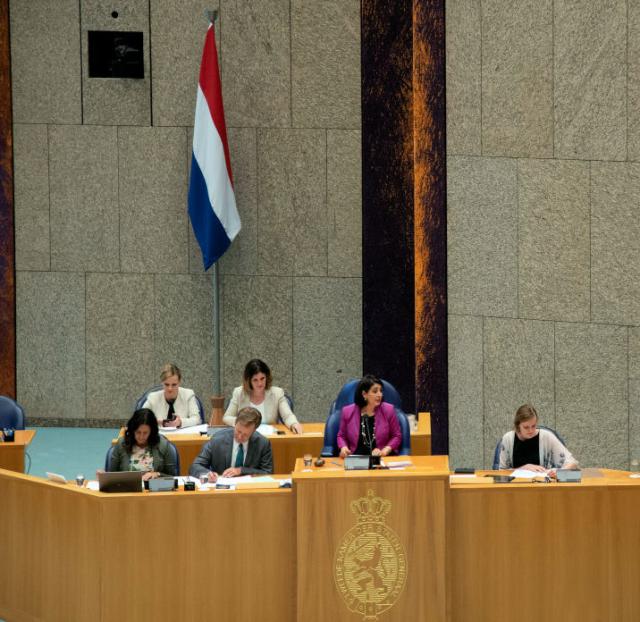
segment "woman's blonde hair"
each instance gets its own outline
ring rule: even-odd
[[[167,378],[171,376],[176,375],[180,381],[182,378],[180,369],[173,363],[167,363],[161,368],[160,381],[163,382]]]

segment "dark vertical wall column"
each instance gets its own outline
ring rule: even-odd
[[[362,0],[361,9],[362,88],[363,298],[363,368],[366,373],[375,373],[389,380],[400,392],[406,412],[414,412],[415,349],[414,342],[413,190],[412,86],[411,81],[412,59],[412,0]]]
[[[0,394],[16,398],[15,305],[15,254],[14,231],[12,130],[11,84],[9,26],[9,0],[0,0]]]
[[[446,157],[444,0],[396,0],[362,0],[363,298],[363,369],[388,378],[400,391],[406,412],[429,410],[432,415],[432,448],[435,453],[448,453],[446,262]]]

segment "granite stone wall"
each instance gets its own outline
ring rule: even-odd
[[[10,4],[14,131],[17,298],[17,388],[28,417],[86,423],[128,418],[136,397],[156,380],[161,363],[171,359],[184,370],[184,383],[205,398],[211,393],[213,368],[212,281],[204,272],[185,209],[197,78],[206,26],[201,0],[143,0],[12,0]],[[345,379],[361,374],[362,356],[361,298],[360,20],[358,0],[214,0],[205,7],[221,11],[216,28],[236,195],[244,229],[221,262],[223,390],[227,393],[240,382],[245,361],[255,356],[271,364],[275,380],[293,396],[301,420],[320,420]],[[91,30],[134,30],[143,32],[145,77],[142,81],[88,78],[87,32]]]
[[[448,0],[446,4],[447,34],[448,232],[450,451],[453,465],[489,465],[498,439],[509,427],[519,404],[532,401],[545,423],[558,429],[582,464],[627,468],[630,459],[640,454],[640,182],[640,5],[623,0]]]

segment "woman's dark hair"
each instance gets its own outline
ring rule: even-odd
[[[355,395],[355,403],[361,408],[365,406],[367,402],[366,401],[362,394],[364,392],[368,392],[373,385],[377,384],[383,387],[382,381],[377,377],[373,375],[368,374],[363,377],[358,384],[356,388]]]
[[[272,377],[270,369],[266,363],[259,359],[252,359],[246,364],[243,375],[243,386],[245,393],[250,394],[251,392],[251,378],[258,373],[264,373],[266,377],[266,384],[265,389],[270,389],[272,384]]]
[[[150,434],[148,440],[148,444],[151,448],[159,443],[160,439],[157,420],[153,411],[147,408],[143,408],[135,411],[127,423],[124,439],[124,445],[129,455],[136,444],[135,437],[136,430],[142,425],[148,425],[150,429]]]

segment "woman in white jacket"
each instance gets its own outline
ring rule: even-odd
[[[200,409],[194,391],[180,386],[182,378],[180,369],[172,363],[167,363],[162,368],[160,378],[163,388],[149,393],[143,407],[153,411],[160,426],[183,428],[201,424]]]
[[[262,423],[271,424],[277,423],[279,415],[285,425],[295,433],[302,434],[302,427],[292,411],[283,389],[272,385],[272,376],[268,365],[260,359],[252,359],[245,367],[243,377],[243,384],[233,390],[232,397],[223,418],[224,423],[230,426],[235,425],[236,416],[239,410],[246,407],[256,408],[262,416]]]

